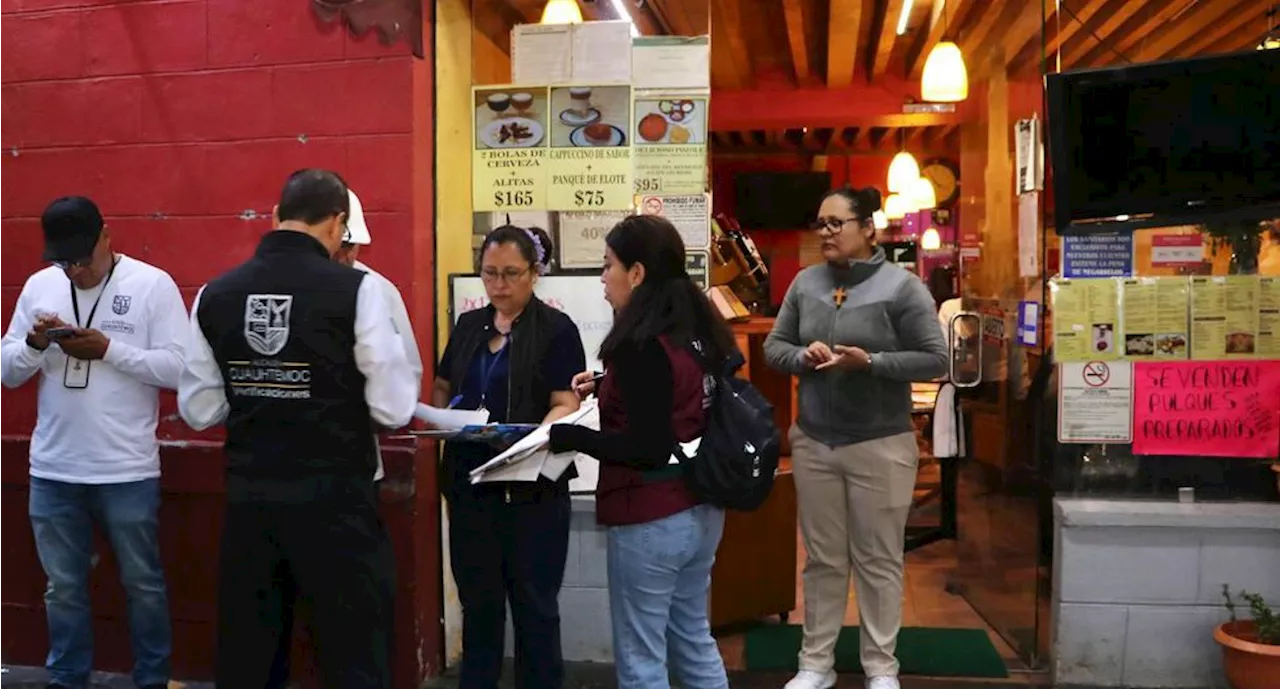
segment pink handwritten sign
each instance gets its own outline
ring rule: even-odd
[[[1138,362],[1134,366],[1135,410],[1133,453],[1146,455],[1185,455],[1270,458],[1280,455],[1280,361],[1226,361]]]

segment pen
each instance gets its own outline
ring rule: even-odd
[[[446,408],[448,409],[452,409],[463,400],[463,395],[460,394],[454,397],[449,403]]]

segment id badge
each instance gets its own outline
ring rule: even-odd
[[[75,357],[67,357],[66,364],[64,370],[64,387],[71,389],[86,389],[89,381],[89,371],[91,362],[74,358]]]

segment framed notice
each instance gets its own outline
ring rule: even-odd
[[[1063,363],[1059,374],[1059,412],[1058,441],[1065,443],[1130,443],[1133,439],[1134,409],[1133,364],[1126,362],[1095,361],[1080,363]]]
[[[560,266],[565,269],[589,269],[602,267],[605,248],[604,238],[614,225],[627,216],[627,212],[563,212],[559,214],[559,233],[558,242],[560,261]]]
[[[710,199],[708,194],[698,194],[675,196],[660,196],[652,195],[642,196],[637,208],[641,214],[662,216],[672,223],[678,231],[687,250],[697,250],[709,248],[710,242]]]

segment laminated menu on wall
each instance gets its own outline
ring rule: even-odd
[[[1186,359],[1189,353],[1188,313],[1189,303],[1189,282],[1187,277],[1125,278],[1121,283],[1122,339],[1124,356],[1133,359]]]
[[[1113,360],[1120,357],[1120,350],[1116,338],[1119,321],[1118,280],[1109,278],[1095,279],[1060,279],[1052,281],[1050,287],[1053,299],[1054,345],[1054,357],[1057,362],[1080,362]]]
[[[1191,278],[1191,358],[1199,360],[1250,358],[1257,356],[1259,323],[1260,289],[1259,279],[1254,276],[1232,276],[1224,277],[1196,276]]]
[[[1280,278],[1274,277],[1264,277],[1259,279],[1259,324],[1257,342],[1257,353],[1259,357],[1269,359],[1280,358]]]

